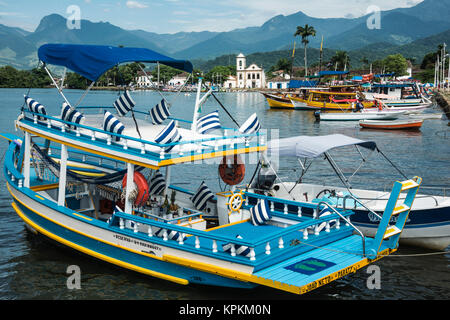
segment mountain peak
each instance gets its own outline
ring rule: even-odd
[[[40,23],[36,29],[35,32],[40,32],[46,29],[51,28],[58,27],[62,25],[65,25],[66,22],[66,18],[58,14],[49,14],[51,15],[46,16],[41,19]]]

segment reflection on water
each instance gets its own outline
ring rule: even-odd
[[[24,225],[10,205],[11,199],[4,183],[0,183],[0,299],[94,299],[207,300],[247,299],[258,300],[324,299],[328,300],[343,299],[444,299],[450,299],[450,255],[416,256],[427,252],[421,249],[401,246],[396,256],[385,258],[375,263],[381,268],[381,290],[368,290],[366,284],[368,276],[366,269],[303,296],[297,296],[263,287],[253,290],[243,290],[197,286],[182,286],[137,274],[87,257],[73,251],[60,248],[26,232]],[[256,112],[271,139],[300,135],[320,135],[340,133],[364,140],[374,140],[382,151],[409,176],[422,176],[425,185],[447,186],[450,175],[450,142],[446,120],[426,120],[419,132],[369,130],[361,129],[356,123],[316,122],[312,112],[289,110],[269,110],[263,95],[256,93],[219,93],[219,98],[238,122],[242,123],[252,114]],[[367,161],[361,170],[351,181],[356,186],[364,187],[369,184],[374,188],[382,189],[400,176],[380,155],[362,151]],[[218,176],[217,163],[208,164],[176,166],[173,171],[173,178],[180,186],[195,189],[203,179],[214,191],[220,191],[223,186]],[[0,89],[0,108],[3,112],[0,122],[0,126],[4,132],[16,133],[13,124],[23,103],[24,89]],[[305,182],[313,181],[339,185],[339,180],[325,161],[317,159],[310,168]],[[164,93],[173,104],[171,113],[178,118],[191,120],[195,95],[187,96]],[[346,175],[350,175],[362,162],[356,149],[344,149],[341,153],[337,150],[330,152]],[[59,114],[59,109],[63,101],[54,90],[38,89],[31,91],[30,96],[42,103],[51,114]],[[82,105],[95,106],[111,106],[119,93],[95,91],[87,96]],[[139,110],[148,111],[162,98],[154,92],[132,92]],[[69,265],[79,265],[82,273],[81,290],[68,290],[66,286],[67,276],[66,270]],[[280,176],[294,181],[300,174],[299,163],[294,159],[282,159],[280,166]],[[203,108],[203,112],[219,110],[223,127],[234,127],[234,123],[213,99],[208,99]],[[257,158],[246,157],[246,179],[249,179],[255,167]],[[82,91],[70,90],[64,92],[70,101],[78,101]],[[0,157],[6,152],[7,143],[0,140]],[[440,111],[436,107],[433,112]]]

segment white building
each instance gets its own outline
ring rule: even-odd
[[[229,89],[233,89],[237,87],[237,78],[235,76],[229,75],[225,82],[224,81],[223,87]]]
[[[171,86],[183,86],[186,82],[188,78],[188,74],[187,73],[184,73],[177,75],[173,77],[173,78],[169,80],[168,84]]]
[[[139,71],[136,78],[136,85],[140,88],[146,88],[156,86],[156,82],[153,82],[152,79],[152,75],[148,71],[147,74],[149,76],[146,76],[144,72],[140,71]]]
[[[241,52],[236,59],[237,68],[236,83],[236,88],[242,88],[240,89],[249,88],[264,88],[266,83],[264,70],[255,64],[251,64],[248,68],[246,65],[246,58]]]
[[[288,89],[289,87],[289,82],[291,82],[284,77],[277,77],[270,79],[267,83],[267,88],[270,89],[274,89],[278,90],[283,89]]]

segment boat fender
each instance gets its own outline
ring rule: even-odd
[[[223,157],[222,161],[218,168],[219,174],[222,180],[228,185],[233,186],[238,184],[242,182],[245,176],[245,166],[241,159],[238,155],[234,155],[234,157]],[[229,163],[229,161],[231,158],[233,162]]]
[[[141,206],[147,202],[149,195],[149,188],[148,183],[144,176],[139,172],[134,172],[134,182],[137,188],[138,192],[134,203],[136,207],[137,206]],[[125,174],[123,179],[122,182],[122,188],[124,189],[126,188],[127,180],[127,174]]]

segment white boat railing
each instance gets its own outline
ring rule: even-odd
[[[162,144],[138,138],[123,135],[84,125],[66,121],[52,116],[32,112],[28,110],[23,110],[24,114],[32,114],[32,123],[46,129],[55,129],[64,134],[73,134],[78,138],[84,137],[89,139],[93,142],[98,141],[106,143],[107,146],[115,146],[120,147],[124,150],[135,149],[130,146],[130,142],[137,142],[141,146],[139,150],[141,155],[145,155],[162,160],[182,156],[186,153],[191,154],[192,152],[200,154],[206,153],[200,151],[213,152],[238,149],[240,144],[249,149],[251,145],[259,147],[265,145],[264,137],[264,133],[259,132],[251,134],[237,134],[226,136],[211,137],[207,138],[182,141],[172,143]],[[180,146],[178,153],[172,152],[164,152],[165,148]],[[196,147],[196,151],[192,150],[185,151],[183,146],[194,144]],[[150,146],[157,147],[162,151],[158,153],[145,149]],[[96,133],[106,136],[106,139],[97,137]],[[53,121],[62,124],[59,126],[52,125]],[[256,142],[250,143],[251,139],[257,137]],[[121,143],[112,141],[118,137]],[[81,133],[81,129],[86,131],[90,134]],[[18,121],[23,121],[29,118],[24,117]],[[71,129],[67,126],[72,126],[76,129]],[[43,118],[46,120],[39,120]]]
[[[341,225],[340,221],[341,217],[348,217],[351,213],[332,214],[322,218],[312,219],[302,219],[292,215],[288,218],[282,213],[275,211],[271,213],[273,217],[283,218],[292,220],[293,224],[283,228],[278,231],[263,235],[255,240],[247,241],[234,237],[216,234],[212,231],[197,230],[192,228],[181,226],[177,224],[160,222],[156,219],[149,219],[134,215],[127,214],[122,212],[115,212],[109,223],[112,227],[117,227],[121,230],[126,230],[128,226],[132,226],[129,231],[135,236],[139,235],[148,241],[151,240],[157,243],[204,255],[212,256],[217,258],[237,260],[241,263],[254,264],[257,259],[259,263],[263,263],[267,259],[271,259],[280,254],[287,255],[292,254],[300,247],[292,244],[288,245],[285,243],[295,237],[301,236],[303,242],[313,241],[323,233],[329,234],[331,231],[330,222],[335,221],[334,227],[337,231],[341,229]],[[247,256],[241,256],[236,252],[243,247],[247,248],[249,253]],[[193,243],[187,244],[185,242],[188,237],[195,237]],[[227,253],[223,247],[225,244],[230,244],[231,250]],[[319,226],[325,223],[328,226],[322,230],[318,230]],[[300,250],[310,250],[313,248],[308,246],[303,246]],[[315,230],[314,236],[308,235],[310,229]],[[160,237],[156,236],[157,233],[163,233]],[[172,240],[169,236],[176,234]]]

